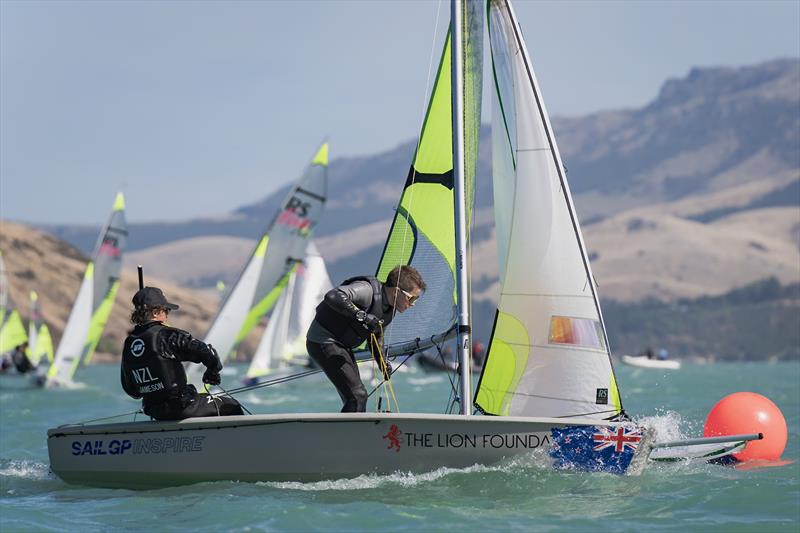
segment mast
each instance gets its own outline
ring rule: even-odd
[[[466,262],[467,248],[466,193],[464,155],[464,107],[463,94],[464,90],[463,55],[463,16],[461,0],[451,0],[451,36],[452,40],[451,65],[452,118],[453,144],[454,200],[456,243],[456,280],[458,315],[457,351],[460,371],[460,396],[461,414],[468,416],[472,414],[471,369],[471,333],[469,323],[469,303],[468,266]]]

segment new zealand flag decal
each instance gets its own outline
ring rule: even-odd
[[[550,455],[554,460],[554,466],[558,469],[589,471],[601,471],[622,474],[627,470],[644,435],[643,428],[632,426],[611,427],[607,426],[569,426],[562,428],[553,428]]]

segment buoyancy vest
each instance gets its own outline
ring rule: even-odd
[[[345,346],[349,348],[354,348],[360,345],[369,337],[370,333],[355,317],[355,313],[350,317],[341,314],[332,308],[324,299],[317,307],[315,320]],[[388,311],[384,312],[383,284],[377,278],[370,276],[357,276],[344,281],[341,285],[347,285],[357,281],[365,281],[370,283],[373,292],[371,304],[364,311],[383,320],[383,327],[387,327],[393,317],[393,308],[389,306]]]
[[[172,355],[163,353],[161,337],[164,329],[173,329],[156,322],[148,325],[141,329],[137,327],[126,339],[124,343],[122,358],[122,367],[123,387],[128,394],[134,397],[142,397],[145,404],[159,403],[169,399],[179,397],[181,393],[187,386],[187,380],[185,371],[181,362]]]

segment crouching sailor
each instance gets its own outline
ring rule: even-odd
[[[188,332],[165,325],[168,313],[180,306],[168,302],[161,289],[153,287],[144,287],[135,294],[132,300],[134,307],[130,320],[136,326],[124,342],[121,366],[121,380],[123,388],[130,397],[142,399],[144,413],[157,420],[179,420],[193,417],[243,415],[242,408],[236,400],[228,397],[211,396],[205,393],[198,393],[194,385],[188,384],[183,362],[201,363],[207,367],[202,379],[204,383],[216,385],[221,382],[220,372],[222,365],[216,351],[210,346],[192,337]]]

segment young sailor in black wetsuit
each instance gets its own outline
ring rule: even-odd
[[[361,276],[348,279],[339,286],[326,293],[324,300],[317,306],[315,318],[308,330],[306,346],[310,357],[319,365],[336,388],[344,403],[341,412],[366,412],[367,392],[361,380],[352,350],[375,334],[379,345],[383,344],[382,331],[391,321],[395,312],[406,312],[422,294],[426,286],[419,272],[411,266],[397,266],[389,273],[385,284],[372,277]],[[373,350],[379,368],[384,372],[384,379],[389,379],[392,371],[388,360],[381,361],[380,350]]]
[[[123,388],[130,397],[142,399],[144,413],[157,420],[179,420],[193,417],[243,415],[240,403],[231,398],[198,393],[194,385],[188,383],[183,365],[185,361],[203,364],[207,367],[202,379],[204,383],[218,385],[221,381],[220,373],[222,365],[216,352],[212,347],[194,338],[187,332],[163,324],[170,310],[179,309],[177,305],[168,302],[160,289],[153,287],[143,287],[133,297],[134,310],[130,319],[136,326],[124,342],[121,366],[121,380]]]
[[[24,342],[23,344],[16,346],[11,355],[11,360],[18,372],[22,374],[34,371],[36,368],[31,362],[26,353],[28,346],[28,342]]]

